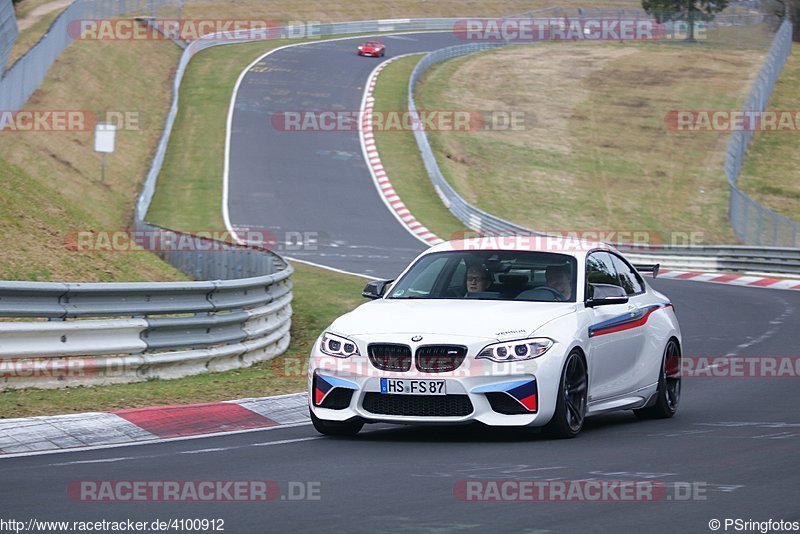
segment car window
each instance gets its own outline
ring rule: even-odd
[[[608,252],[594,252],[587,257],[586,271],[587,283],[586,294],[587,298],[594,298],[595,284],[610,286],[622,287],[611,256]]]
[[[629,296],[644,292],[644,286],[643,282],[634,270],[621,258],[612,254],[611,257],[620,280],[620,284]]]
[[[393,287],[387,298],[477,299],[482,300],[510,300],[544,302],[575,302],[576,262],[574,257],[562,254],[527,251],[502,251],[452,251],[429,254],[422,257],[411,268]]]
[[[447,261],[447,257],[440,257],[434,259],[430,266],[426,269],[422,270],[413,280],[405,290],[410,294],[421,296],[429,295],[439,275]]]

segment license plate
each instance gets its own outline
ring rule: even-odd
[[[381,393],[387,394],[424,395],[446,395],[446,380],[426,380],[381,378]]]

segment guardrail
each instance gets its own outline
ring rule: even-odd
[[[661,247],[651,247],[646,251],[639,247],[631,250],[630,256],[638,261],[652,262],[660,260],[665,268],[680,270],[721,270],[763,274],[767,273],[793,277],[800,276],[800,248],[729,246]],[[444,177],[423,128],[414,128],[414,135],[427,172],[436,192],[446,207],[467,227],[481,233],[502,234],[545,235],[495,216],[473,206],[460,196]],[[428,53],[418,62],[411,74],[408,87],[408,106],[412,116],[417,110],[414,94],[415,88],[424,73],[434,65],[450,59],[507,45],[503,43],[457,45]],[[768,226],[764,223],[765,213],[770,212],[769,217],[790,221],[761,206],[731,184],[731,222],[738,236],[743,237],[737,230],[743,222],[737,215],[742,213],[742,206],[758,206],[759,216],[755,224],[779,235],[779,225]],[[795,229],[791,243],[797,244],[797,223],[792,222]],[[760,104],[766,105],[767,96],[762,95]],[[785,32],[788,25],[785,21],[780,31]],[[746,217],[743,225],[748,226]]]
[[[220,250],[220,243],[185,235],[183,242],[190,251],[153,251],[169,262],[206,281],[163,283],[86,283],[0,282],[0,317],[19,319],[0,323],[0,388],[54,387],[139,381],[155,378],[172,378],[209,371],[220,371],[244,366],[284,353],[290,341],[292,268],[282,257],[268,251],[231,244]],[[142,230],[176,233],[141,224]]]

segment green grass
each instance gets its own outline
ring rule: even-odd
[[[395,190],[417,220],[441,238],[446,239],[465,228],[463,224],[444,207],[429,178],[412,132],[408,131],[375,131],[376,146],[388,176]],[[407,109],[407,94],[408,80],[413,69],[421,57],[413,56],[395,61],[381,72],[374,94],[376,111],[397,111]]]
[[[787,132],[757,132],[745,162],[739,182],[740,187],[754,198],[766,206],[796,221],[800,220],[800,153],[797,149],[799,131],[789,131]],[[800,109],[800,44],[795,43],[790,57],[767,106],[767,110],[778,110],[795,111]]]
[[[169,100],[169,93],[160,94],[168,85],[180,51],[170,42],[135,43],[80,42],[68,47],[50,70],[46,79],[26,104],[25,110],[84,110],[102,118],[106,111],[134,110],[142,119],[140,128],[119,130],[116,137],[117,152],[109,156],[105,183],[100,182],[101,158],[93,149],[93,133],[90,129],[78,131],[57,131],[3,132],[0,136],[0,181],[4,190],[0,201],[0,251],[0,279],[43,281],[108,282],[186,280],[185,276],[151,254],[139,252],[72,251],[64,244],[77,231],[123,231],[130,226],[134,202],[158,140]]]

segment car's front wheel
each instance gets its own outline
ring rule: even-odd
[[[573,351],[568,356],[562,372],[555,412],[552,419],[543,429],[546,436],[554,438],[573,438],[581,431],[584,422],[587,408],[587,392],[588,378],[586,366],[581,354],[577,351]]]
[[[341,422],[337,421],[329,421],[320,419],[310,410],[310,416],[314,427],[320,434],[331,436],[354,436],[361,430],[364,424],[362,421],[345,421]]]
[[[680,374],[681,362],[681,350],[675,338],[669,340],[664,352],[659,378],[655,404],[650,407],[633,411],[636,416],[643,419],[660,419],[673,417],[677,411],[681,393],[681,378]]]

